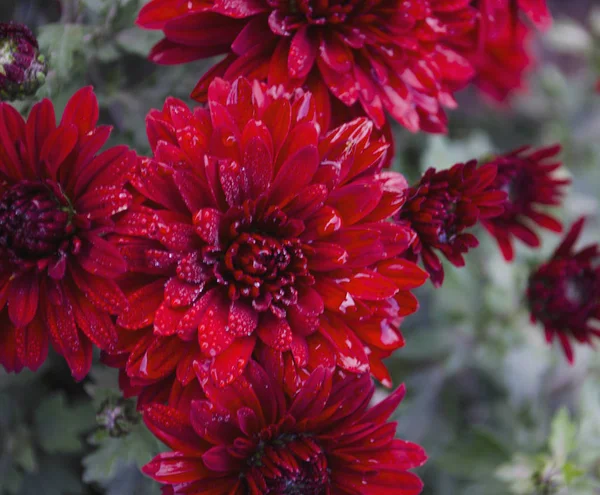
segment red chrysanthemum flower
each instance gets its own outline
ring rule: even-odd
[[[450,169],[437,171],[433,168],[428,169],[418,184],[410,189],[408,199],[397,216],[397,223],[411,227],[417,233],[417,239],[406,254],[407,259],[416,260],[420,258],[434,285],[439,286],[443,283],[444,275],[443,267],[436,251],[440,252],[454,265],[460,267],[466,265],[463,256],[469,249],[478,246],[478,241],[473,234],[464,231],[476,224],[478,220],[495,217],[504,211],[502,205],[506,197],[505,193],[492,187],[496,174],[496,166],[490,163],[477,168],[477,161],[471,161],[466,164],[456,164]]]
[[[193,360],[210,361],[214,382],[226,386],[242,373],[258,340],[270,348],[290,356],[300,368],[313,369],[324,362],[355,372],[371,371],[381,380],[390,381],[381,359],[404,344],[397,327],[402,316],[415,312],[418,303],[409,290],[424,283],[427,275],[413,264],[398,257],[415,238],[411,230],[385,221],[405,202],[406,182],[399,173],[378,172],[388,145],[369,141],[372,125],[367,119],[355,120],[321,136],[310,93],[291,104],[287,98],[277,98],[241,78],[232,85],[218,78],[210,87],[208,107],[190,111],[182,102],[169,98],[162,112],[154,110],[148,117],[148,133],[155,159],[142,159],[132,184],[147,200],[126,214],[118,229],[123,236],[121,248],[134,272],[147,274],[131,289],[130,310],[118,319],[119,326],[131,330],[154,326],[154,332],[141,333],[133,349],[121,349],[129,354],[126,371],[129,376],[155,381],[175,374],[183,384],[191,377]]]
[[[528,87],[524,75],[535,63],[528,51],[532,32],[530,26],[521,18],[523,14],[540,29],[544,30],[550,27],[552,19],[544,0],[473,0],[473,5],[480,13],[476,48],[469,58],[475,68],[476,74],[474,82],[482,91],[496,101],[503,102],[516,90],[524,90]]]
[[[502,30],[495,30],[482,41],[482,46],[470,59],[477,70],[474,83],[483,93],[498,102],[504,102],[516,91],[525,91],[527,87],[526,73],[532,66],[534,62],[529,52],[529,47],[531,39],[531,29],[519,19],[513,24],[506,22],[501,22]]]
[[[531,227],[531,224],[536,224],[543,228],[556,232],[562,232],[562,224],[556,219],[538,209],[544,206],[557,206],[561,204],[565,186],[571,182],[567,178],[557,179],[551,174],[562,165],[555,157],[560,151],[560,144],[530,152],[530,147],[524,147],[496,158],[491,163],[497,166],[497,174],[491,188],[505,191],[507,195],[504,204],[504,211],[501,215],[483,220],[483,224],[496,240],[506,260],[510,261],[515,257],[511,238],[515,237],[531,247],[537,247],[541,244],[539,237]]]
[[[115,216],[130,207],[132,197],[124,188],[127,176],[135,164],[135,154],[122,145],[98,154],[110,135],[110,127],[97,126],[98,104],[91,88],[84,88],[76,93],[67,104],[61,122],[57,127],[52,102],[44,100],[33,107],[27,122],[8,104],[0,104],[0,361],[8,371],[20,371],[24,366],[36,370],[46,358],[49,339],[57,352],[65,357],[75,378],[82,379],[89,371],[92,355],[92,343],[103,349],[110,349],[118,337],[109,316],[127,308],[127,301],[114,279],[126,271],[126,260],[106,238],[113,231]]]
[[[292,396],[286,395],[275,380],[258,364],[252,361],[243,376],[232,385],[223,389],[216,388],[203,369],[198,372],[208,399],[193,401],[189,416],[167,406],[153,405],[146,409],[144,418],[149,429],[174,451],[160,454],[142,469],[146,474],[167,486],[163,493],[174,495],[198,493],[240,495],[415,495],[421,492],[422,481],[408,470],[422,465],[427,459],[421,446],[395,438],[396,423],[386,423],[404,396],[404,386],[398,389],[382,402],[369,409],[374,390],[373,383],[368,375],[334,374],[320,366],[313,372],[300,390]]]
[[[573,364],[574,356],[570,338],[582,343],[592,344],[591,337],[600,337],[600,248],[598,244],[588,246],[577,251],[573,249],[582,230],[584,222],[583,218],[574,224],[549,261],[541,266],[530,276],[527,294],[532,323],[539,322],[544,326],[546,338],[550,344],[557,335],[569,362]]]
[[[154,47],[149,57],[157,63],[176,64],[227,53],[226,58],[207,73],[200,81],[193,94],[200,102],[205,100],[207,87],[216,75],[231,81],[241,75],[266,81],[271,85],[284,84],[289,90],[306,85],[315,94],[325,91],[348,107],[359,106],[380,128],[385,123],[385,110],[411,131],[445,132],[447,120],[443,108],[456,106],[452,93],[466,84],[474,74],[470,65],[455,47],[466,45],[476,24],[476,11],[469,6],[470,0],[422,0],[415,2],[392,0],[338,0],[327,2],[312,0],[200,0],[185,2],[170,0],[153,0],[142,9],[137,21],[143,28],[164,30],[166,38]]]

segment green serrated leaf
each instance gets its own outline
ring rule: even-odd
[[[64,392],[58,392],[41,402],[35,413],[35,429],[41,446],[47,453],[75,453],[82,449],[81,436],[95,424],[95,413],[91,403],[85,403],[68,406]]]
[[[134,464],[139,468],[148,462],[163,449],[162,445],[149,431],[143,424],[139,424],[126,436],[117,438],[109,437],[104,439],[97,450],[83,459],[84,471],[83,478],[86,483],[95,482],[105,485],[113,479],[124,465]]]

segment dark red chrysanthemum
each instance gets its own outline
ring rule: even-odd
[[[478,168],[476,160],[464,164],[456,164],[450,169],[437,171],[433,168],[428,169],[416,186],[410,188],[407,201],[396,217],[399,224],[411,227],[417,233],[417,240],[406,253],[407,259],[416,260],[420,258],[434,285],[439,286],[443,283],[444,275],[443,267],[436,251],[440,252],[454,265],[460,267],[465,265],[463,254],[479,244],[476,236],[464,230],[473,226],[481,219],[492,218],[502,213],[506,193],[491,187],[496,177],[496,164],[487,164]]]
[[[278,98],[241,78],[232,85],[217,78],[210,88],[208,108],[188,109],[182,102],[170,98],[162,111],[152,111],[146,124],[155,159],[140,159],[133,185],[146,200],[126,214],[117,229],[123,235],[122,250],[134,272],[147,274],[128,287],[131,309],[117,320],[123,331],[135,331],[153,325],[153,332],[136,332],[139,336],[123,337],[119,352],[128,356],[126,371],[129,377],[156,382],[174,374],[183,385],[191,380],[193,360],[209,361],[214,382],[224,387],[242,373],[258,340],[304,370],[326,363],[355,372],[371,372],[386,383],[390,378],[380,360],[404,344],[397,328],[402,316],[415,312],[418,303],[409,290],[424,283],[427,275],[415,265],[398,257],[415,238],[411,230],[385,221],[405,202],[406,182],[400,174],[379,171],[388,144],[369,141],[373,125],[367,119],[356,119],[322,136],[310,93],[292,103],[285,97]]]
[[[526,72],[532,68],[534,61],[529,53],[529,47],[531,39],[531,30],[523,21],[517,20],[513,26],[507,22],[501,22],[502,30],[496,30],[482,41],[482,47],[469,57],[476,69],[476,75],[474,82],[483,93],[498,102],[504,102],[516,91],[523,91],[527,89]]]
[[[45,81],[45,77],[48,69],[44,56],[40,54],[37,40],[27,26],[14,23],[0,23],[0,100],[12,100],[25,97],[34,94]]]
[[[325,92],[348,107],[359,106],[380,128],[385,123],[385,109],[399,122],[412,131],[445,132],[447,120],[443,108],[456,106],[452,93],[466,84],[473,75],[472,67],[457,51],[457,47],[466,45],[476,23],[476,11],[469,6],[471,0],[421,0],[417,2],[396,0],[334,0],[326,2],[318,0],[197,0],[186,2],[170,0],[153,0],[141,10],[137,23],[144,28],[163,30],[166,38],[154,47],[150,56],[156,63],[177,64],[221,54],[228,55],[201,79],[193,94],[199,101],[205,101],[207,87],[216,75],[231,81],[241,75],[266,81],[271,85],[284,84],[289,90],[306,84],[314,94]]]
[[[573,364],[574,356],[570,338],[582,343],[592,344],[591,337],[600,337],[600,248],[598,244],[590,245],[577,251],[573,249],[582,230],[584,222],[583,218],[574,224],[549,261],[542,265],[530,276],[527,294],[532,323],[539,322],[544,326],[546,338],[550,344],[557,335],[569,362]]]
[[[251,361],[242,377],[224,389],[217,388],[207,376],[207,370],[197,369],[207,399],[193,401],[189,416],[171,407],[156,404],[145,409],[144,419],[149,429],[174,451],[160,454],[142,469],[145,473],[166,486],[164,494],[262,495],[416,495],[422,491],[422,481],[408,470],[422,465],[427,459],[421,446],[394,438],[397,424],[386,422],[404,397],[404,386],[398,389],[382,402],[369,408],[375,388],[368,374],[360,375],[336,373],[319,366],[294,396],[286,395],[278,383],[257,362]]]
[[[109,316],[127,308],[127,299],[114,280],[127,270],[125,259],[106,238],[114,229],[115,216],[126,210],[132,202],[131,195],[124,190],[125,179],[135,164],[135,154],[122,145],[98,154],[111,133],[108,126],[96,127],[99,109],[92,88],[84,88],[76,93],[67,104],[61,122],[57,127],[52,102],[44,100],[33,107],[27,122],[8,104],[0,104],[0,361],[8,371],[20,371],[24,366],[36,370],[46,358],[49,339],[57,352],[65,357],[75,378],[82,379],[89,371],[92,355],[92,343],[108,351],[118,337]]]
[[[516,90],[524,90],[528,86],[524,75],[536,63],[529,52],[532,31],[529,25],[530,21],[538,28],[544,30],[550,27],[552,19],[545,0],[472,0],[473,7],[479,11],[479,18],[476,48],[468,57],[476,70],[475,84],[486,94],[497,101],[503,102]],[[522,13],[527,18],[525,22]]]
[[[531,227],[532,223],[555,232],[562,232],[562,225],[557,219],[541,211],[539,207],[550,206],[557,206],[561,204],[565,186],[571,182],[567,178],[557,179],[551,174],[561,166],[561,162],[556,160],[556,156],[560,151],[560,146],[556,145],[531,152],[529,147],[524,147],[496,158],[491,163],[497,166],[498,172],[491,188],[506,191],[507,195],[504,205],[504,213],[496,217],[484,219],[482,223],[497,241],[506,260],[510,261],[515,257],[511,237],[516,237],[529,246],[538,247],[541,240]]]

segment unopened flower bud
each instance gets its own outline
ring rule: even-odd
[[[11,23],[0,23],[0,100],[12,101],[34,95],[39,88],[45,81],[48,67],[44,56],[39,53],[38,42],[29,28],[21,24]]]
[[[121,398],[115,399],[106,399],[101,406],[100,410],[97,414],[97,423],[106,430],[111,437],[119,437],[127,435],[140,421],[141,417],[135,408],[135,402]]]

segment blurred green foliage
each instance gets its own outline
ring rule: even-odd
[[[560,238],[544,234],[542,248],[536,251],[519,246],[516,263],[505,263],[492,240],[483,232],[477,232],[482,245],[470,253],[464,270],[448,266],[444,288],[436,290],[429,285],[417,291],[422,309],[403,323],[407,345],[388,361],[396,384],[406,382],[409,395],[397,412],[400,436],[425,445],[431,459],[419,472],[426,484],[425,495],[590,495],[600,492],[600,357],[590,349],[577,347],[575,366],[569,367],[557,347],[547,347],[541,329],[530,324],[523,296],[529,271],[552,253]],[[564,146],[563,159],[573,184],[564,209],[558,212],[567,225],[582,214],[590,216],[584,239],[598,241],[600,232],[598,209],[600,178],[600,97],[592,92],[600,71],[600,10],[584,0],[551,3],[557,18],[554,28],[534,45],[542,63],[531,76],[530,92],[516,97],[509,109],[491,105],[470,88],[459,95],[460,109],[452,113],[449,137],[412,135],[395,126],[398,153],[393,165],[414,182],[429,165],[439,168],[528,144],[539,145],[560,141]],[[131,410],[131,405],[120,401],[115,372],[97,365],[83,384],[74,384],[62,360],[52,357],[37,374],[25,372],[17,376],[0,373],[0,495],[93,495],[158,495],[158,486],[141,475],[138,469],[162,448],[137,418],[127,416],[111,436],[101,413],[107,406]],[[110,145],[124,142],[142,154],[149,153],[143,119],[150,108],[160,108],[167,95],[189,100],[188,94],[209,62],[200,62],[181,67],[157,67],[144,59],[158,35],[134,27],[135,15],[144,2],[140,0],[63,0],[62,12],[51,0],[2,0],[0,19],[27,22],[37,33],[42,50],[50,59],[51,70],[38,98],[51,97],[59,112],[73,92],[83,85],[93,84],[100,100],[103,122],[115,126]],[[19,109],[26,114],[33,102],[19,102]]]

